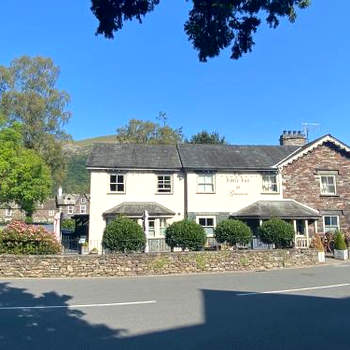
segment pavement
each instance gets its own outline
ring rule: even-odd
[[[263,272],[231,273],[129,278],[61,279],[32,279],[0,280],[0,349],[54,349],[66,350],[73,349],[258,349],[272,350],[277,349],[350,349],[350,263],[335,263],[322,266],[299,269],[287,269]]]

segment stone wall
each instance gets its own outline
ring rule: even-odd
[[[283,183],[283,197],[289,199],[293,199],[320,211],[321,215],[329,214],[330,215],[339,215],[341,229],[346,231],[350,230],[350,156],[330,143],[325,143],[288,165],[282,169]],[[336,190],[337,194],[334,196],[329,196],[321,195],[320,190],[320,176],[318,172],[321,170],[328,170],[337,172],[336,179]],[[318,222],[318,232],[324,232],[322,217]]]
[[[278,250],[260,251],[254,250],[226,251],[194,252],[140,254],[115,254],[99,256],[95,255],[81,256],[16,256],[4,255],[0,256],[0,278],[25,277],[29,278],[79,277],[104,277],[149,275],[180,274],[206,272],[250,271],[277,268],[312,265],[317,263],[317,252],[312,250],[292,250]]]

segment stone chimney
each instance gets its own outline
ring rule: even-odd
[[[306,144],[306,137],[302,131],[286,131],[286,129],[280,137],[280,145],[287,146],[302,146]]]

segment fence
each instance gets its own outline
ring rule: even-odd
[[[171,250],[171,248],[166,244],[165,239],[166,238],[150,238],[152,239],[148,239],[148,244],[149,252],[170,252]]]

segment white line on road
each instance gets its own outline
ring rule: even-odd
[[[246,296],[264,294],[280,294],[293,292],[306,291],[315,290],[328,289],[339,288],[343,287],[350,286],[350,283],[345,283],[341,284],[337,284],[320,286],[310,287],[292,289],[278,290],[271,291],[255,292],[250,292],[237,294],[237,296]]]
[[[65,305],[58,305],[36,306],[24,306],[4,307],[0,307],[0,311],[3,310],[15,310],[36,309],[49,309],[70,308],[82,308],[99,307],[116,306],[137,305],[148,304],[152,304],[156,303],[156,300],[148,300],[150,301],[146,301],[124,302],[108,303],[98,304],[87,304]]]

